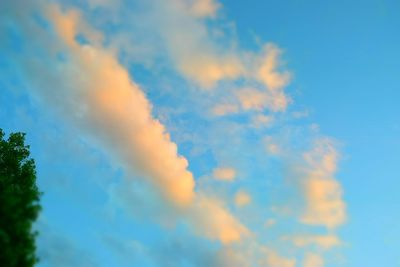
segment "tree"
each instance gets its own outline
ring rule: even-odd
[[[35,254],[36,250],[35,241],[37,234],[32,227],[33,223],[37,218],[41,207],[39,203],[41,194],[36,184],[36,177],[35,164],[34,160],[30,158],[29,146],[25,145],[25,134],[21,133],[11,133],[7,140],[3,131],[4,130],[0,129],[0,266],[9,267],[29,267],[34,266],[38,259]]]

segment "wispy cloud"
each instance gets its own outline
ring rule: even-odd
[[[200,197],[194,205],[193,211],[188,219],[194,226],[196,231],[202,236],[208,237],[208,238],[220,240],[223,244],[239,241],[244,237],[249,236],[249,230],[244,226],[226,209],[223,206],[218,200],[207,197]]]
[[[146,176],[171,200],[179,205],[189,205],[194,197],[194,188],[195,184],[193,176],[187,169],[187,160],[177,154],[177,147],[171,140],[164,127],[161,123],[152,117],[150,104],[143,93],[137,85],[131,81],[128,73],[118,62],[112,53],[94,45],[81,45],[76,40],[76,36],[80,33],[85,34],[88,30],[81,31],[79,14],[76,10],[65,14],[54,6],[49,12],[58,34],[65,42],[67,51],[72,60],[72,66],[64,66],[72,71],[80,70],[85,73],[85,77],[75,78],[74,82],[70,85],[72,90],[78,90],[80,98],[78,104],[86,107],[79,115],[79,120],[84,121],[90,131],[94,133],[116,151],[119,157],[124,160],[127,166],[134,166]],[[91,31],[86,36],[90,41],[96,33]]]
[[[158,120],[154,119],[151,113],[151,105],[138,85],[132,81],[129,74],[123,66],[119,64],[113,52],[101,46],[98,42],[100,34],[87,25],[78,10],[63,11],[57,6],[53,5],[45,10],[60,40],[54,48],[65,54],[67,60],[57,61],[57,57],[53,58],[61,72],[51,73],[36,62],[31,62],[29,66],[35,67],[42,72],[66,81],[59,89],[63,97],[61,101],[49,87],[53,84],[47,81],[44,75],[36,81],[41,85],[36,88],[41,97],[61,108],[65,116],[100,141],[121,160],[126,168],[146,178],[156,191],[160,192],[177,210],[183,209],[182,218],[186,218],[196,233],[207,238],[219,240],[224,243],[228,243],[239,240],[249,232],[218,200],[197,194],[194,192],[195,183],[192,173],[187,169],[188,163],[184,157],[178,155],[176,144],[172,142],[165,128]],[[82,44],[76,38],[79,34],[83,34],[91,44]],[[52,57],[57,55],[50,54],[46,56]],[[215,215],[210,218],[209,214]]]
[[[227,181],[232,181],[235,179],[236,173],[235,169],[227,167],[220,167],[213,170],[213,176],[215,179]]]
[[[306,267],[322,267],[324,266],[324,262],[323,258],[319,255],[314,253],[307,253],[305,256],[303,266]]]
[[[194,253],[196,264],[214,266],[261,266],[294,267],[302,261],[305,267],[323,266],[325,255],[314,254],[315,249],[325,251],[340,245],[341,241],[334,231],[346,221],[347,215],[341,184],[335,177],[339,155],[335,142],[329,139],[307,135],[293,141],[285,139],[288,132],[298,130],[281,124],[287,123],[284,112],[292,101],[285,91],[293,76],[285,68],[281,48],[272,44],[264,44],[256,51],[248,51],[239,47],[235,34],[214,25],[226,23],[219,17],[223,4],[212,0],[139,0],[137,16],[121,16],[133,8],[122,0],[117,3],[103,0],[91,0],[88,6],[69,2],[49,5],[47,1],[40,1],[21,10],[14,4],[7,4],[7,11],[11,11],[22,35],[30,42],[31,48],[20,54],[14,53],[15,64],[21,69],[29,83],[30,94],[41,103],[45,103],[102,149],[119,161],[125,171],[124,180],[107,191],[110,204],[124,208],[124,212],[140,216],[160,225],[165,232],[181,227],[193,239],[206,240],[209,247],[201,256],[211,258],[202,262]],[[135,81],[127,61],[144,64],[149,69],[174,71],[172,77],[178,76],[188,98],[193,97],[199,113],[187,120],[199,119],[203,125],[200,131],[190,129],[195,137],[189,140],[212,156],[199,158],[207,168],[197,172],[210,177],[199,179],[186,150],[190,145],[179,147],[173,133],[175,129],[154,114],[158,101],[150,101],[151,95]],[[167,261],[159,250],[155,252],[136,241],[121,247],[140,249],[144,257],[159,257],[174,266],[179,255]],[[295,178],[285,182],[280,167],[292,164],[294,157],[293,171]],[[285,212],[274,211],[276,195],[286,195]],[[110,16],[94,16],[92,12],[105,12],[111,5],[113,10]],[[285,227],[279,228],[280,223],[293,226],[294,232],[287,233]],[[303,145],[312,139],[313,147],[306,152]],[[111,22],[118,30],[110,33],[106,25]],[[113,238],[103,238],[103,242],[117,244]],[[316,231],[321,226],[326,227],[327,235]],[[188,252],[173,245],[164,248]],[[136,42],[135,33],[146,38]],[[192,111],[192,102],[184,108]],[[302,143],[292,148],[292,143]],[[208,183],[203,189],[201,182]]]
[[[214,17],[220,7],[220,3],[214,0],[198,0],[192,1],[182,0],[183,4],[186,4],[190,11],[194,16],[199,17]]]
[[[320,248],[327,249],[328,249],[332,248],[341,244],[341,242],[337,236],[332,234],[328,234],[330,235],[299,235],[293,236],[283,237],[284,240],[288,240],[292,242],[295,246],[299,247],[316,246]]]
[[[241,190],[237,192],[235,196],[235,205],[238,207],[243,207],[251,203],[251,196],[246,192],[242,190]]]
[[[304,172],[306,176],[303,185],[307,208],[300,220],[304,223],[314,225],[322,225],[331,228],[339,226],[345,222],[346,218],[346,206],[342,197],[342,190],[341,186],[334,176],[337,166],[338,154],[332,141],[328,139],[322,139],[317,141],[314,148],[310,151],[304,154],[304,158],[310,168]]]

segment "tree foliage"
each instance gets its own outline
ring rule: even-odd
[[[29,146],[25,145],[25,134],[21,133],[13,133],[6,139],[3,130],[0,129],[0,266],[9,267],[26,267],[34,266],[38,260],[35,254],[36,249],[35,240],[37,233],[33,231],[32,224],[37,218],[41,208],[39,202],[41,194],[36,185],[36,177],[35,164],[34,160],[30,158]]]

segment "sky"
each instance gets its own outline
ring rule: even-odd
[[[42,193],[42,212],[35,226],[38,231],[37,246],[40,267],[65,266],[216,267],[353,267],[400,266],[400,214],[399,175],[400,151],[400,15],[400,1],[384,0],[344,1],[253,0],[243,1],[213,0],[65,0],[9,1],[0,1],[0,126],[6,133],[24,132],[37,168],[37,181]]]

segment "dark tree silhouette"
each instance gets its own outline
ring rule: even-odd
[[[0,128],[0,266],[9,267],[26,267],[34,266],[38,259],[35,254],[36,251],[35,240],[37,233],[33,231],[32,224],[37,218],[41,208],[39,203],[41,194],[36,185],[36,173],[34,160],[30,158],[29,146],[25,145],[25,134],[21,133],[13,133],[6,139],[3,130]]]

